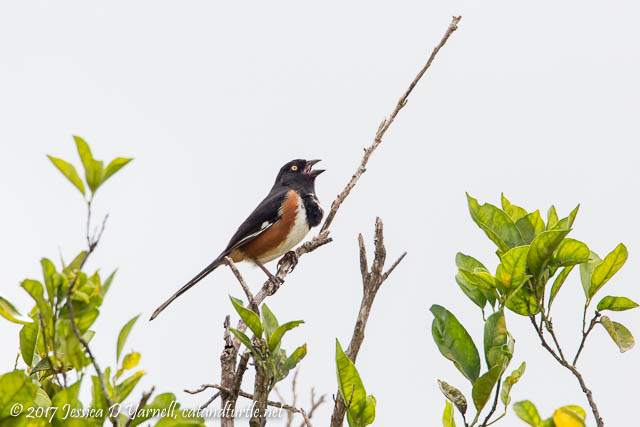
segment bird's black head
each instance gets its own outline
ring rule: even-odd
[[[293,186],[310,192],[314,192],[314,186],[315,178],[324,171],[323,169],[312,170],[313,166],[321,160],[312,160],[296,159],[285,164],[280,170],[277,176],[274,186]]]

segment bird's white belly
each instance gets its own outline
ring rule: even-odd
[[[265,263],[279,257],[287,252],[297,245],[298,243],[302,241],[309,231],[308,223],[306,217],[306,212],[303,203],[299,203],[299,207],[297,211],[293,227],[283,244],[262,256],[259,260],[261,263]]]

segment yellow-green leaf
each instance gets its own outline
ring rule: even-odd
[[[516,221],[516,226],[520,232],[523,240],[524,244],[530,244],[536,236],[545,230],[545,225],[543,220],[538,209],[536,211],[525,216],[521,218]]]
[[[523,245],[523,240],[515,224],[508,214],[494,206],[488,203],[480,205],[477,200],[467,194],[468,205],[471,216],[474,221],[498,247],[500,252],[507,252],[510,248]]]
[[[131,330],[138,318],[139,318],[140,314],[139,314],[127,322],[121,330],[118,337],[117,346],[117,361],[119,361],[120,356],[122,349],[123,349],[129,334]]]
[[[443,415],[443,427],[456,427],[455,421],[454,418],[454,411],[453,406],[447,399],[445,402],[445,407]]]
[[[93,156],[89,147],[89,146],[84,139],[78,136],[73,136],[76,143],[77,150],[83,164],[85,171],[88,169],[90,164],[93,159]]]
[[[638,304],[628,298],[624,297],[606,296],[598,303],[597,308],[598,311],[608,310],[615,311],[622,311],[632,309],[638,307]]]
[[[527,215],[527,211],[519,206],[512,205],[502,192],[501,197],[501,202],[503,211],[507,213],[514,223]]]
[[[626,327],[621,324],[617,322],[612,321],[606,316],[602,316],[599,322],[607,331],[613,340],[619,348],[621,353],[623,353],[631,349],[635,344],[634,338],[631,333]]]
[[[125,158],[119,157],[112,160],[107,166],[104,171],[103,178],[103,183],[110,177],[127,164],[134,159],[130,158]]]
[[[229,297],[235,309],[238,313],[245,324],[249,327],[256,337],[261,338],[263,333],[263,328],[259,316],[254,312],[244,307],[242,301],[229,295]]]
[[[128,354],[124,357],[122,365],[123,369],[127,370],[132,369],[137,366],[139,362],[141,357],[140,353],[134,351]]]
[[[513,408],[517,416],[528,424],[534,427],[539,427],[542,423],[540,416],[537,409],[533,403],[527,400],[514,403]]]
[[[2,297],[0,297],[0,315],[12,322],[21,324],[26,325],[31,323],[34,321],[28,317],[21,314],[9,301]]]
[[[583,416],[582,418],[579,413],[573,410],[569,407],[563,407],[554,411],[553,418],[556,427],[586,427]]]
[[[84,196],[85,190],[84,184],[73,165],[61,159],[49,155],[47,156],[54,165]]]
[[[591,282],[589,290],[589,299],[591,299],[597,292],[625,263],[628,257],[628,251],[624,244],[621,243],[611,252],[605,257],[603,261],[594,268],[591,277]]]
[[[588,261],[590,256],[590,251],[586,244],[577,240],[569,238],[565,238],[560,244],[554,254],[551,263],[555,266],[568,266],[583,263]]]
[[[525,281],[527,276],[526,271],[529,246],[521,246],[511,249],[500,257],[501,261],[496,270],[496,278],[505,285],[507,289],[514,289]]]
[[[511,401],[510,392],[512,388],[519,380],[525,372],[526,364],[525,362],[521,362],[523,363],[509,375],[503,382],[503,386],[501,392],[501,400],[503,404],[507,407]]]

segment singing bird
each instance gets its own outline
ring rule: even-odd
[[[310,160],[296,159],[287,163],[280,169],[273,186],[265,198],[239,227],[226,247],[218,257],[154,311],[150,319],[152,320],[177,298],[200,281],[224,262],[225,257],[229,256],[234,262],[249,261],[261,268],[277,286],[281,283],[263,264],[284,255],[278,264],[288,257],[294,267],[297,262],[297,254],[290,250],[303,239],[312,227],[319,225],[324,214],[315,193],[315,178],[325,170],[312,170],[313,166],[321,160]]]

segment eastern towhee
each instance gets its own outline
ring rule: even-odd
[[[290,257],[294,266],[297,262],[296,253],[290,250],[302,240],[311,228],[319,224],[323,216],[323,211],[315,194],[315,178],[325,170],[312,170],[312,166],[320,161],[299,159],[288,162],[280,169],[275,182],[268,195],[239,227],[222,253],[209,265],[155,310],[150,319],[151,321],[172,302],[223,263],[225,257],[229,256],[234,262],[251,261],[261,268],[277,285],[279,280],[262,265],[282,255]]]

